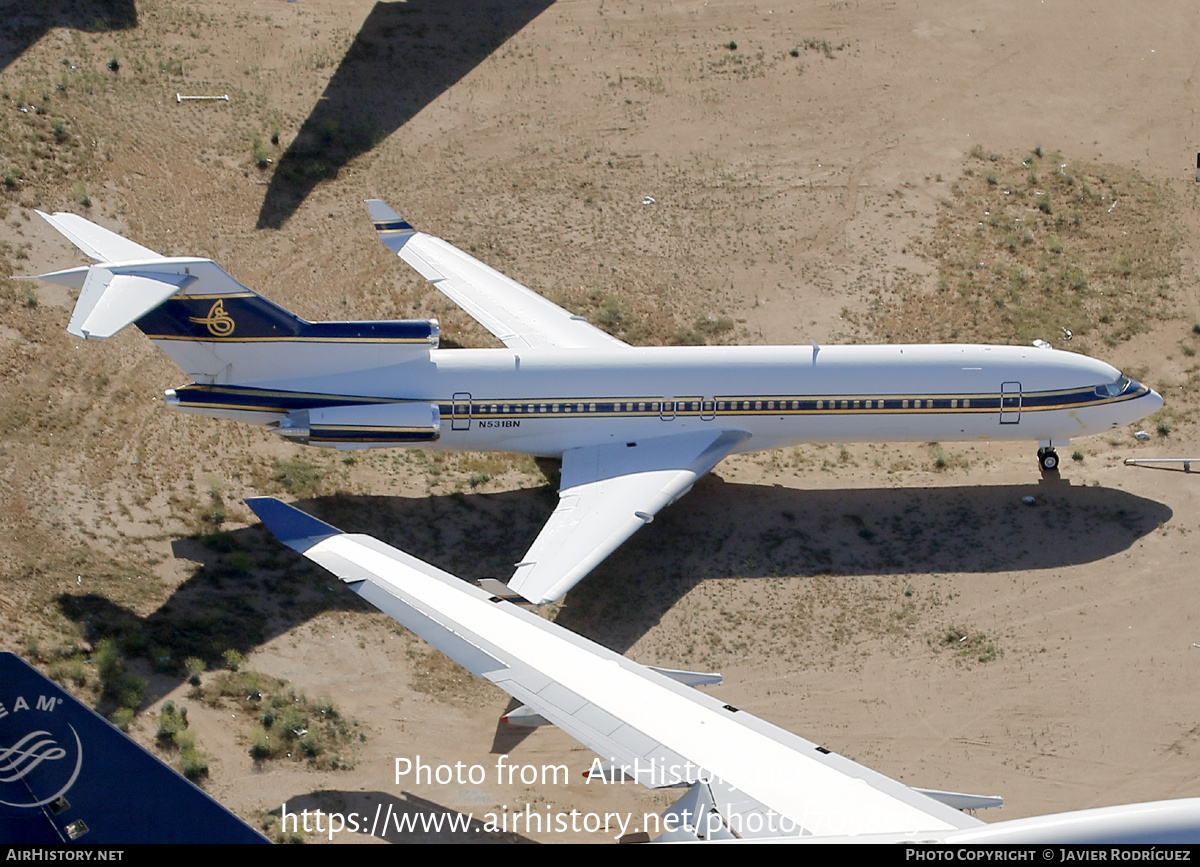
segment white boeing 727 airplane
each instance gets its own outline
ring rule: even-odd
[[[486,678],[524,704],[505,720],[523,719],[527,725],[554,724],[598,755],[590,769],[612,782],[630,777],[651,788],[680,787],[687,792],[661,815],[634,829],[666,841],[782,839],[792,842],[843,842],[976,844],[1057,843],[1200,843],[1200,798],[1107,807],[986,824],[961,810],[1001,805],[1001,798],[911,788],[690,687],[703,676],[643,666],[368,536],[347,534],[275,499],[254,497],[246,502],[281,542],[337,575],[349,588],[479,677]]]
[[[274,426],[280,435],[301,443],[348,448],[399,446],[513,452],[562,458],[560,503],[508,582],[511,589],[536,604],[558,599],[638,529],[728,454],[819,442],[1037,441],[1042,468],[1057,467],[1056,446],[1136,421],[1162,407],[1160,395],[1094,358],[1047,348],[967,345],[631,347],[439,239],[417,231],[381,201],[371,200],[368,207],[382,241],[501,340],[507,348],[439,350],[437,321],[307,322],[244,287],[209,259],[165,257],[72,214],[41,215],[98,264],[41,275],[42,279],[81,289],[67,330],[85,339],[108,337],[133,322],[191,377],[192,383],[167,392],[168,403],[180,410]]]

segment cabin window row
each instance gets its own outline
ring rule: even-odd
[[[585,403],[473,404],[470,411],[482,414],[543,414],[613,412],[624,413],[663,412],[664,403],[656,401],[640,402],[617,402],[610,404]],[[815,410],[930,409],[935,407],[934,399],[912,399],[826,400],[815,400]],[[762,411],[800,411],[804,404],[814,405],[808,401],[788,400],[743,400],[739,401],[715,401],[715,412]],[[666,410],[682,413],[691,412],[713,411],[713,401],[678,401],[673,406],[667,401]],[[971,399],[951,399],[939,403],[950,408],[971,408]]]

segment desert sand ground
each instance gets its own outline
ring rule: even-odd
[[[554,613],[560,623],[644,662],[723,672],[725,700],[912,785],[1005,795],[991,819],[1198,794],[1200,597],[1190,551],[1200,512],[1192,475],[1123,466],[1126,456],[1196,456],[1197,188],[1196,4],[1166,0],[1150,7],[1082,0],[864,2],[362,2],[358,0],[83,0],[0,2],[3,274],[34,274],[84,261],[31,210],[75,210],[163,253],[210,256],[243,282],[309,319],[439,316],[445,336],[465,346],[496,344],[376,242],[360,200],[382,196],[413,222],[637,343],[708,337],[738,343],[871,341],[897,322],[895,339],[940,339],[904,313],[905,298],[932,298],[946,272],[933,250],[956,186],[999,166],[1052,175],[1059,166],[1097,179],[1134,171],[1155,190],[1152,233],[1169,241],[1155,306],[1118,296],[1128,328],[1103,339],[1102,323],[1076,323],[1070,346],[1052,320],[1040,337],[1102,357],[1163,391],[1168,408],[1139,443],[1128,429],[1065,448],[1061,480],[1040,480],[1031,443],[813,447],[732,458],[594,572]],[[90,654],[101,637],[116,635],[146,686],[131,733],[151,745],[162,701],[184,702],[209,770],[205,788],[256,825],[287,809],[439,811],[657,811],[672,799],[631,785],[601,789],[580,779],[594,757],[552,729],[517,738],[497,731],[508,697],[468,678],[254,529],[240,498],[272,491],[349,530],[372,532],[464,577],[506,576],[555,502],[532,462],[496,456],[370,452],[354,459],[294,446],[258,429],[170,413],[160,394],[183,376],[136,330],[87,346],[65,335],[72,293],[5,279],[0,337],[0,611],[5,646],[53,670],[75,659],[79,689],[109,713]],[[255,764],[248,752],[254,712],[191,697],[181,659],[198,652],[216,679],[223,648],[311,696],[327,696],[357,727],[336,768],[287,758]],[[397,783],[393,759],[420,756],[425,763],[489,768],[481,785]],[[504,752],[520,765],[568,764],[570,785],[497,784],[493,767]],[[455,840],[612,840],[616,832],[489,834],[475,829]],[[1140,267],[1124,222],[1092,256]],[[1095,219],[1116,221],[1135,200],[1122,193],[1099,202]],[[130,629],[172,657],[155,671]],[[1012,343],[1018,336],[984,323],[969,338]],[[301,462],[321,479],[295,483],[277,462]],[[229,95],[229,101],[178,101],[176,95]]]

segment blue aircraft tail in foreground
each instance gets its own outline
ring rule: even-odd
[[[10,653],[0,653],[0,844],[267,843],[266,838],[20,658]]]

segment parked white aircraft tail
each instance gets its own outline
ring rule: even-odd
[[[1057,468],[1055,447],[1138,420],[1162,407],[1160,396],[1101,361],[1048,348],[968,345],[633,347],[618,340],[438,238],[418,232],[380,200],[367,202],[380,240],[500,338],[507,348],[439,350],[437,321],[307,322],[251,291],[208,259],[166,258],[72,214],[41,215],[98,264],[41,276],[81,290],[68,330],[85,339],[110,336],[132,322],[189,374],[192,382],[167,392],[168,404],[184,411],[272,426],[283,437],[305,444],[342,448],[399,447],[505,451],[562,458],[560,503],[508,582],[513,590],[535,603],[555,600],[728,454],[819,442],[1036,440],[1043,470]]]

